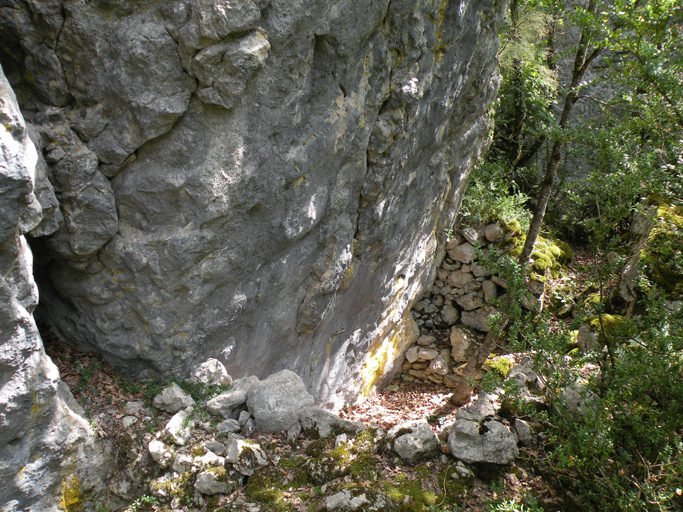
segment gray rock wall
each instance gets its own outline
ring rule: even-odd
[[[28,232],[44,233],[51,225],[45,220],[39,198],[47,205],[44,213],[49,214],[56,201],[49,185],[41,182],[39,159],[9,83],[0,69],[0,190],[3,198],[0,204],[0,510],[4,512],[30,510],[38,512],[56,510],[61,502],[83,501],[81,491],[87,491],[96,494],[105,476],[100,452],[94,449],[91,430],[85,420],[76,414],[68,405],[73,399],[67,387],[60,382],[57,368],[46,355],[32,315],[38,301],[37,289],[32,274],[32,255],[24,236]]]
[[[136,375],[183,375],[208,357],[219,358],[232,376],[268,375],[286,367],[299,373],[318,401],[338,406],[368,392],[398,369],[394,363],[418,334],[408,312],[416,296],[433,278],[433,261],[443,246],[442,232],[456,213],[471,167],[488,139],[488,109],[498,84],[495,55],[502,0],[391,0],[285,0],[113,1],[9,1],[13,8],[0,8],[0,32],[5,62],[29,120],[36,126],[64,223],[53,235],[36,237],[33,245],[40,268],[42,315],[64,339],[101,352],[108,361]]]

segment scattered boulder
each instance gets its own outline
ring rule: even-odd
[[[257,468],[268,465],[269,461],[265,452],[257,442],[236,437],[230,437],[226,444],[226,453],[225,458],[226,462],[231,463],[235,469],[245,476],[251,476]]]
[[[233,382],[231,377],[221,362],[212,358],[210,358],[195,369],[193,373],[193,381],[208,385],[228,385]]]
[[[374,492],[367,489],[345,489],[326,498],[325,503],[327,512],[347,512],[359,510],[373,512],[381,512],[390,508],[392,504],[390,500],[381,493]]]
[[[425,419],[404,422],[394,426],[387,434],[385,440],[385,446],[391,451],[410,464],[414,464],[422,460],[435,456],[439,448],[438,438]]]
[[[176,413],[182,409],[194,406],[195,402],[190,395],[186,393],[179,387],[177,383],[173,383],[167,387],[158,395],[154,398],[153,403],[154,406],[167,412]]]
[[[200,493],[206,495],[225,494],[229,494],[235,490],[241,483],[242,477],[230,478],[236,476],[229,473],[232,473],[223,466],[209,468],[199,473],[196,478],[195,485],[195,490]]]
[[[342,419],[338,416],[316,406],[312,406],[303,410],[300,417],[301,426],[305,434],[310,437],[316,438],[326,438],[330,436],[345,433],[354,435],[365,429],[365,425],[359,422],[354,422]]]
[[[172,441],[176,444],[180,446],[184,445],[190,438],[195,422],[193,418],[191,418],[192,408],[187,408],[190,410],[182,410],[176,413],[169,421],[164,428],[163,432],[169,435]]]
[[[175,455],[173,449],[165,444],[161,440],[155,439],[150,441],[148,445],[148,450],[152,459],[162,467],[168,467],[172,461]]]
[[[484,462],[505,465],[513,461],[518,455],[517,443],[514,436],[508,427],[493,419],[485,419],[481,421],[475,415],[458,419],[451,429],[447,440],[449,451],[454,457],[467,463],[475,463]]]
[[[288,370],[283,370],[250,387],[247,396],[247,406],[254,418],[256,428],[263,432],[278,432],[287,430],[299,421],[299,417],[302,409],[314,404],[314,399],[307,391],[299,376]]]

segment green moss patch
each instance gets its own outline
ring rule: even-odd
[[[637,327],[627,318],[623,316],[617,315],[602,314],[602,315],[590,317],[587,319],[590,326],[591,330],[598,333],[598,341],[602,344],[609,343],[619,343],[635,336],[638,332]],[[604,336],[601,329],[604,328]],[[607,340],[605,339],[606,334]]]
[[[648,237],[647,243],[640,256],[640,263],[646,275],[666,293],[669,298],[674,299],[683,295],[683,208],[671,205],[664,205],[657,208],[657,220]]]

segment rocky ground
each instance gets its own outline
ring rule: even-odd
[[[152,382],[137,382],[124,378],[91,354],[85,353],[45,334],[47,351],[58,366],[63,379],[71,388],[98,436],[111,443],[116,468],[111,483],[113,510],[176,510],[189,511],[220,510],[252,511],[379,510],[418,510],[471,511],[504,510],[511,502],[524,503],[530,496],[552,507],[556,500],[549,486],[533,469],[533,460],[542,450],[542,445],[522,449],[514,461],[506,465],[480,463],[464,464],[448,455],[447,431],[455,421],[457,409],[449,403],[449,390],[442,385],[397,379],[385,389],[359,405],[349,407],[340,412],[340,418],[372,426],[358,435],[332,435],[323,441],[308,433],[263,433],[255,430],[247,437],[262,449],[266,467],[241,478],[241,485],[228,485],[215,494],[203,494],[197,491],[202,473],[194,476],[194,487],[182,484],[164,496],[162,461],[155,464],[150,458],[164,458],[150,447],[172,445],[162,434],[174,414],[158,408],[162,386]],[[408,463],[378,441],[382,434],[407,421],[426,419],[441,442],[431,456]],[[202,415],[187,445],[169,449],[180,463],[188,457],[198,460],[230,458],[230,433],[217,431],[214,417]],[[197,386],[204,400],[220,393],[225,388]],[[75,501],[69,510],[77,510],[79,504]],[[186,382],[184,389],[195,391]],[[201,489],[213,493],[211,486]]]

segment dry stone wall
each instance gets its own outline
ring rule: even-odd
[[[417,339],[416,344],[407,350],[403,368],[402,379],[428,381],[454,388],[462,381],[456,377],[457,368],[467,361],[490,329],[490,321],[498,312],[495,304],[506,292],[507,285],[504,276],[492,275],[486,261],[492,250],[503,255],[513,244],[509,243],[513,237],[519,238],[520,233],[509,229],[500,221],[473,227],[465,227],[447,242],[445,255],[432,287],[413,308],[412,315],[423,334]],[[542,299],[543,286],[531,285],[536,298],[525,305],[529,308],[535,308]]]
[[[41,298],[40,315],[63,339],[100,352],[108,362],[138,376],[184,376],[208,357],[219,359],[233,376],[268,375],[285,368],[300,374],[315,399],[334,407],[353,401],[400,370],[395,363],[418,334],[408,312],[418,294],[433,280],[433,263],[445,244],[438,234],[453,221],[472,165],[487,142],[488,106],[497,91],[497,35],[504,1],[395,0],[365,1],[286,0],[116,1],[8,0],[0,9],[0,57],[35,135],[55,197],[38,198],[49,216],[33,241]]]

